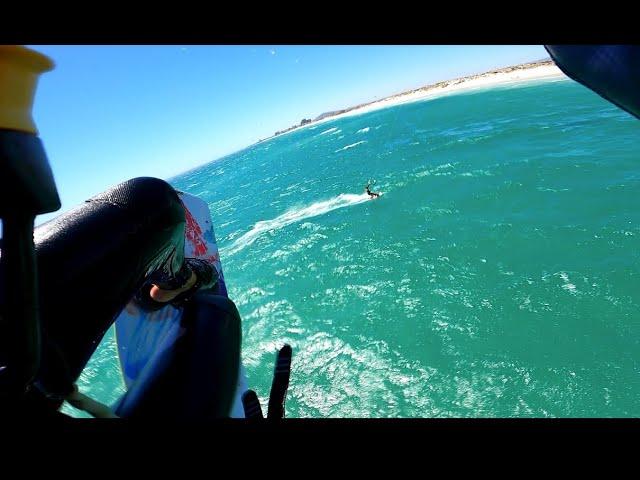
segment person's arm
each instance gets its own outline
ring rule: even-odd
[[[85,395],[79,392],[76,385],[74,385],[74,392],[66,397],[66,401],[74,407],[84,411],[96,418],[119,418],[108,406],[96,401]]]

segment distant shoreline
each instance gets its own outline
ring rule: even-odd
[[[550,59],[506,67],[482,73],[440,82],[386,97],[382,99],[358,105],[338,111],[325,113],[312,120],[303,120],[301,124],[290,127],[271,136],[258,141],[254,145],[282,136],[297,130],[340,118],[360,114],[379,109],[429,98],[436,98],[444,94],[470,89],[486,87],[501,84],[561,76],[566,76]]]

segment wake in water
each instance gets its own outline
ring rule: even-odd
[[[341,208],[358,204],[370,200],[369,194],[364,193],[362,194],[341,194],[328,200],[317,202],[305,207],[292,209],[274,219],[257,222],[252,229],[240,237],[225,251],[225,255],[231,255],[241,250],[250,245],[263,234],[267,232],[280,229],[286,226],[300,221],[309,218],[325,214],[331,211]]]

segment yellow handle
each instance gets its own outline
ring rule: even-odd
[[[50,58],[33,50],[20,46],[8,46],[0,45],[0,128],[27,132],[37,134],[37,129],[32,117],[32,109],[35,92],[39,75],[54,68],[54,63]]]

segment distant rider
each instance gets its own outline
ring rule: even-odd
[[[368,182],[365,188],[366,193],[373,199],[379,197],[380,195],[379,193],[373,192],[370,190],[370,186],[371,182]]]

